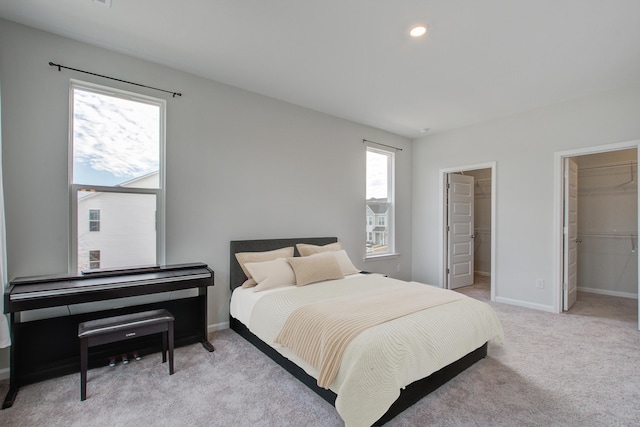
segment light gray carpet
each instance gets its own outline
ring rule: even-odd
[[[568,314],[556,315],[508,305],[492,303],[505,329],[505,345],[490,344],[488,356],[392,420],[391,426],[640,426],[640,334],[637,330],[637,301],[617,298],[581,294],[575,308]],[[343,424],[333,407],[310,391],[285,371],[229,329],[212,334],[211,339],[217,350],[210,354],[198,344],[176,350],[176,373],[171,377],[159,354],[147,356],[142,361],[90,370],[87,401],[79,401],[79,373],[22,387],[13,407],[0,412],[0,426],[129,426],[143,425],[172,426],[181,425],[204,426],[339,426]],[[486,299],[487,289],[481,285],[460,290],[477,298]],[[6,381],[0,384],[0,392],[3,397],[8,387]]]

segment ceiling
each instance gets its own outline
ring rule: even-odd
[[[329,114],[413,138],[481,122],[635,83],[640,80],[640,1],[636,0],[385,0],[0,0],[0,17],[88,43],[107,48]],[[430,30],[423,38],[413,39],[407,34],[414,24],[427,24]]]

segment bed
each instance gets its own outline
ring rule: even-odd
[[[452,292],[413,282],[404,282],[364,272],[304,286],[292,286],[259,292],[242,286],[247,277],[236,257],[236,253],[259,253],[293,247],[294,256],[300,256],[296,247],[300,243],[319,247],[339,242],[336,237],[231,241],[230,246],[230,286],[232,293],[230,308],[230,328],[236,332],[334,406],[348,427],[382,425],[435,389],[486,356],[489,340],[502,341],[502,329],[493,311],[487,304]],[[337,372],[327,383],[318,385],[324,373],[289,347],[275,342],[279,340],[293,308],[283,314],[272,307],[282,307],[281,298],[292,301],[304,291],[310,294],[294,304],[305,305],[299,301],[311,301],[317,294],[312,294],[322,287],[322,293],[338,290],[377,287],[402,287],[406,285],[421,291],[426,288],[446,298],[454,298],[437,306],[415,312],[370,328],[356,336],[346,347]],[[408,340],[419,349],[405,348]],[[415,325],[419,325],[419,339],[410,334],[416,333]],[[368,370],[376,372],[376,377],[369,375]],[[451,336],[459,333],[460,339]],[[394,356],[386,355],[389,349]]]

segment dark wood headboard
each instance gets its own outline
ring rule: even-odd
[[[309,238],[295,238],[275,239],[253,240],[230,241],[230,289],[233,291],[236,287],[241,286],[246,279],[245,275],[236,259],[235,254],[242,252],[260,252],[273,250],[292,246],[295,248],[296,243],[301,243],[317,245],[324,245],[336,242],[338,241],[337,237],[313,237]],[[299,256],[297,249],[294,249],[294,255]]]

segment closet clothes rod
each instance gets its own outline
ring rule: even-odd
[[[631,252],[635,252],[637,247],[636,242],[638,235],[633,233],[623,234],[599,233],[593,233],[589,234],[578,234],[576,242],[580,244],[582,243],[582,238],[587,237],[598,237],[620,239],[625,239],[629,238],[631,246]]]
[[[48,66],[57,67],[59,72],[60,72],[62,68],[74,71],[91,75],[116,81],[137,86],[154,90],[170,94],[172,94],[173,99],[177,96],[182,96],[182,93],[173,91],[166,90],[142,84],[128,81],[121,79],[95,73],[66,66],[59,64],[54,63],[50,61]]]
[[[583,234],[579,233],[577,237],[598,237],[619,238],[637,238],[639,234],[635,233],[628,233],[624,234],[622,233],[618,234],[612,233],[587,233]]]

